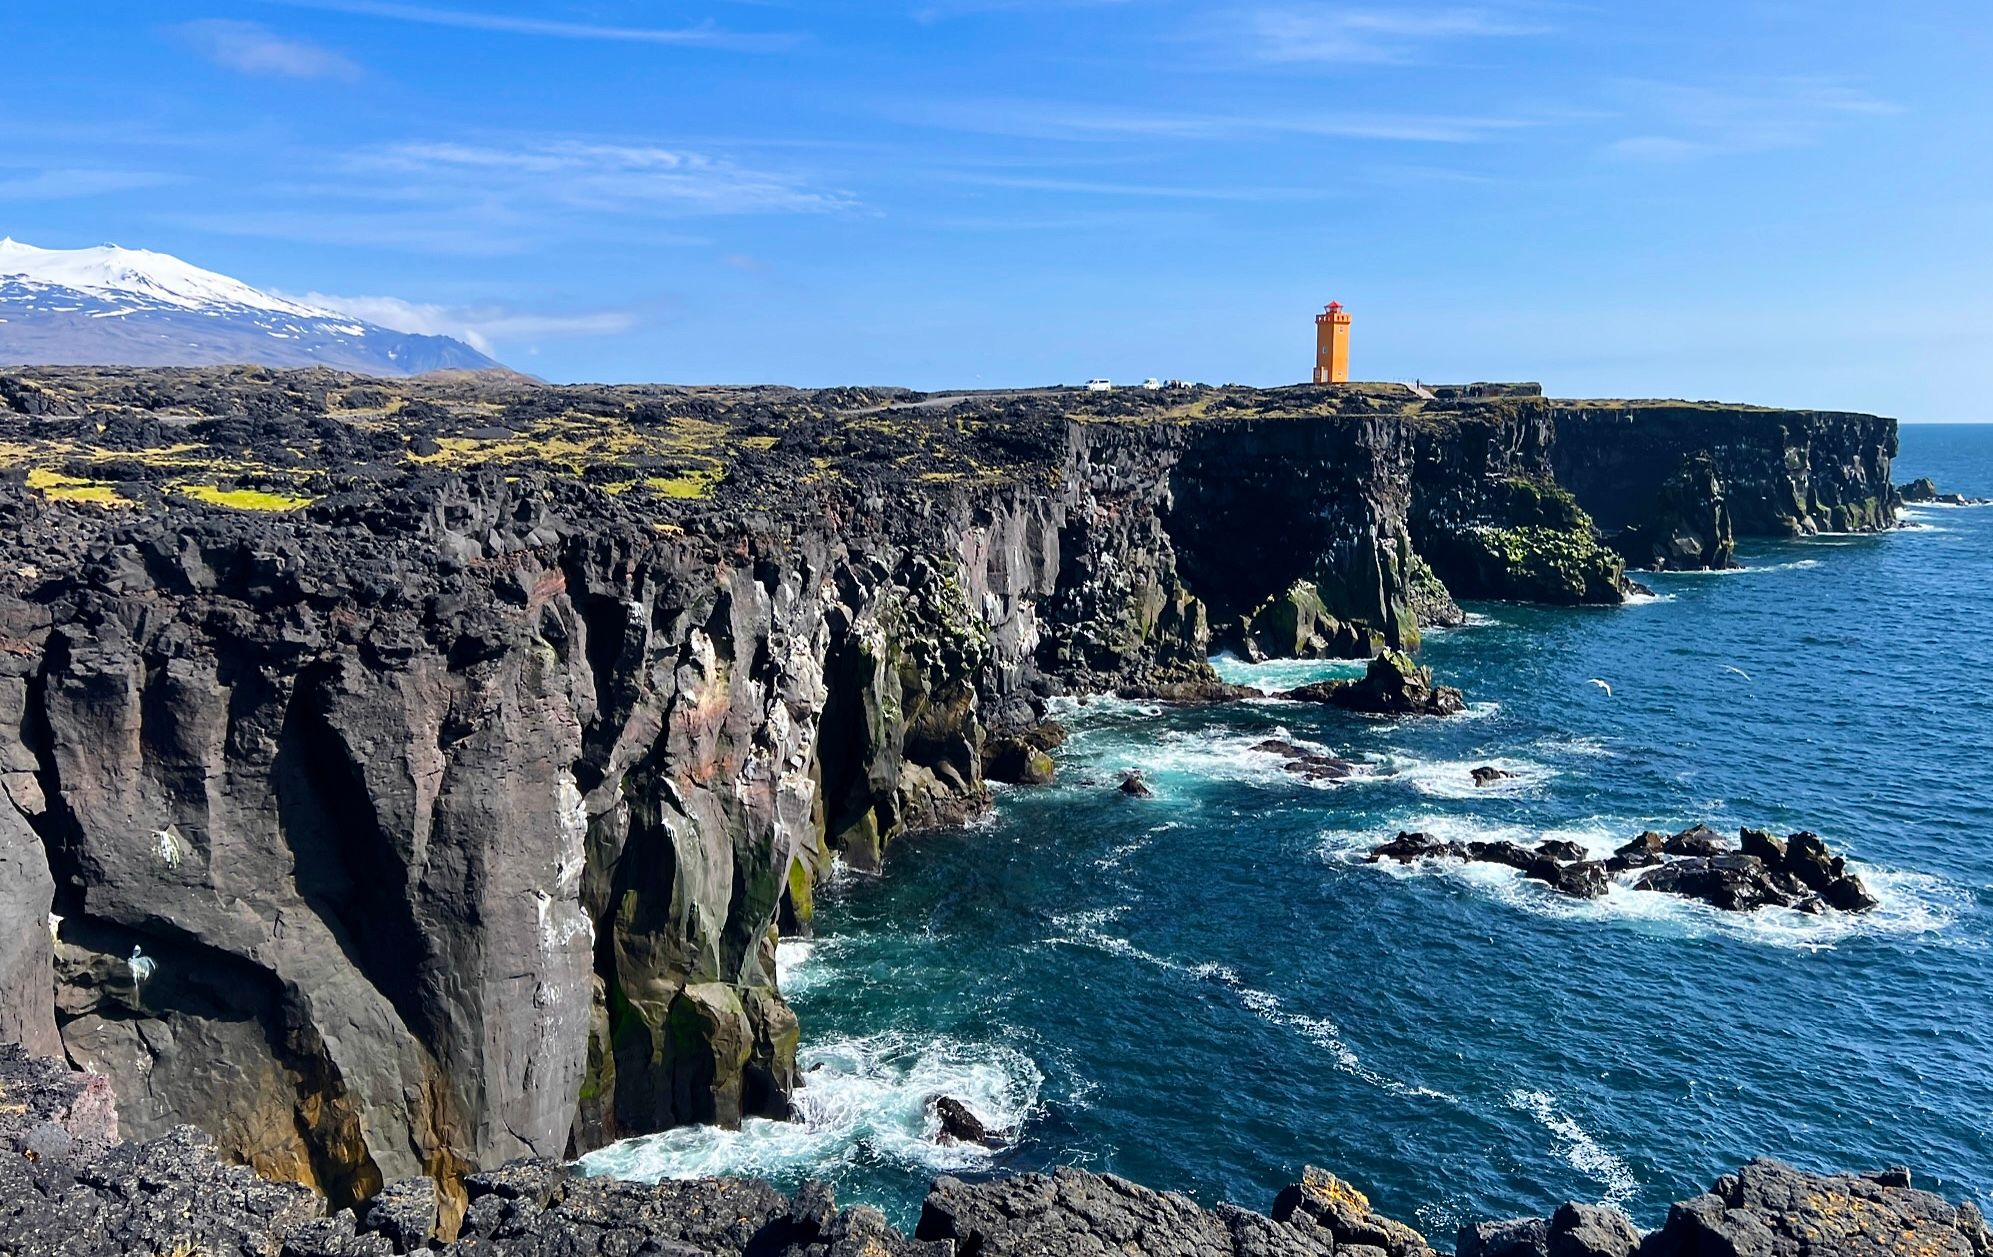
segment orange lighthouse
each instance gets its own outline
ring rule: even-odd
[[[1322,314],[1316,316],[1317,332],[1317,348],[1313,382],[1317,384],[1343,383],[1349,380],[1349,346],[1352,317],[1338,302],[1331,302]]]

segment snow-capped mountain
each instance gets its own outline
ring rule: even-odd
[[[108,245],[74,250],[48,250],[0,238],[0,364],[178,366],[253,363],[275,367],[324,366],[376,375],[406,375],[447,368],[479,370],[500,367],[498,362],[455,338],[398,332],[328,309],[276,296],[165,254]]]

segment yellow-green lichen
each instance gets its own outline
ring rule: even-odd
[[[248,488],[225,489],[213,484],[189,484],[176,487],[179,493],[207,504],[245,511],[284,512],[299,510],[311,504],[313,498]]]

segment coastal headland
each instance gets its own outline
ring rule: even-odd
[[[1169,697],[1223,697],[1205,659],[1221,647],[1252,657],[1368,657],[1417,649],[1422,628],[1459,622],[1458,598],[1612,605],[1637,590],[1628,569],[1724,567],[1740,537],[1883,530],[1895,524],[1895,421],[1864,415],[1669,401],[1558,401],[1527,385],[1412,391],[1396,385],[931,395],[886,389],[559,387],[467,374],[385,382],[322,371],[40,369],[0,373],[0,787],[0,1038],[100,1075],[134,1147],[196,1125],[223,1158],[358,1210],[392,1184],[428,1179],[452,1228],[496,1192],[479,1179],[520,1158],[550,1161],[676,1124],[786,1116],[802,1033],[776,981],[775,941],[810,930],[814,888],[834,863],[877,873],[899,835],[962,822],[989,805],[989,774],[1044,753],[1047,697],[1133,689]]]

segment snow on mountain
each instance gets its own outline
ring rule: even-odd
[[[202,365],[249,362],[278,367],[321,365],[372,374],[401,375],[440,369],[491,369],[501,364],[463,342],[444,336],[403,333],[326,308],[277,296],[166,254],[109,245],[75,250],[44,249],[0,238],[0,364],[126,365],[143,366]]]

